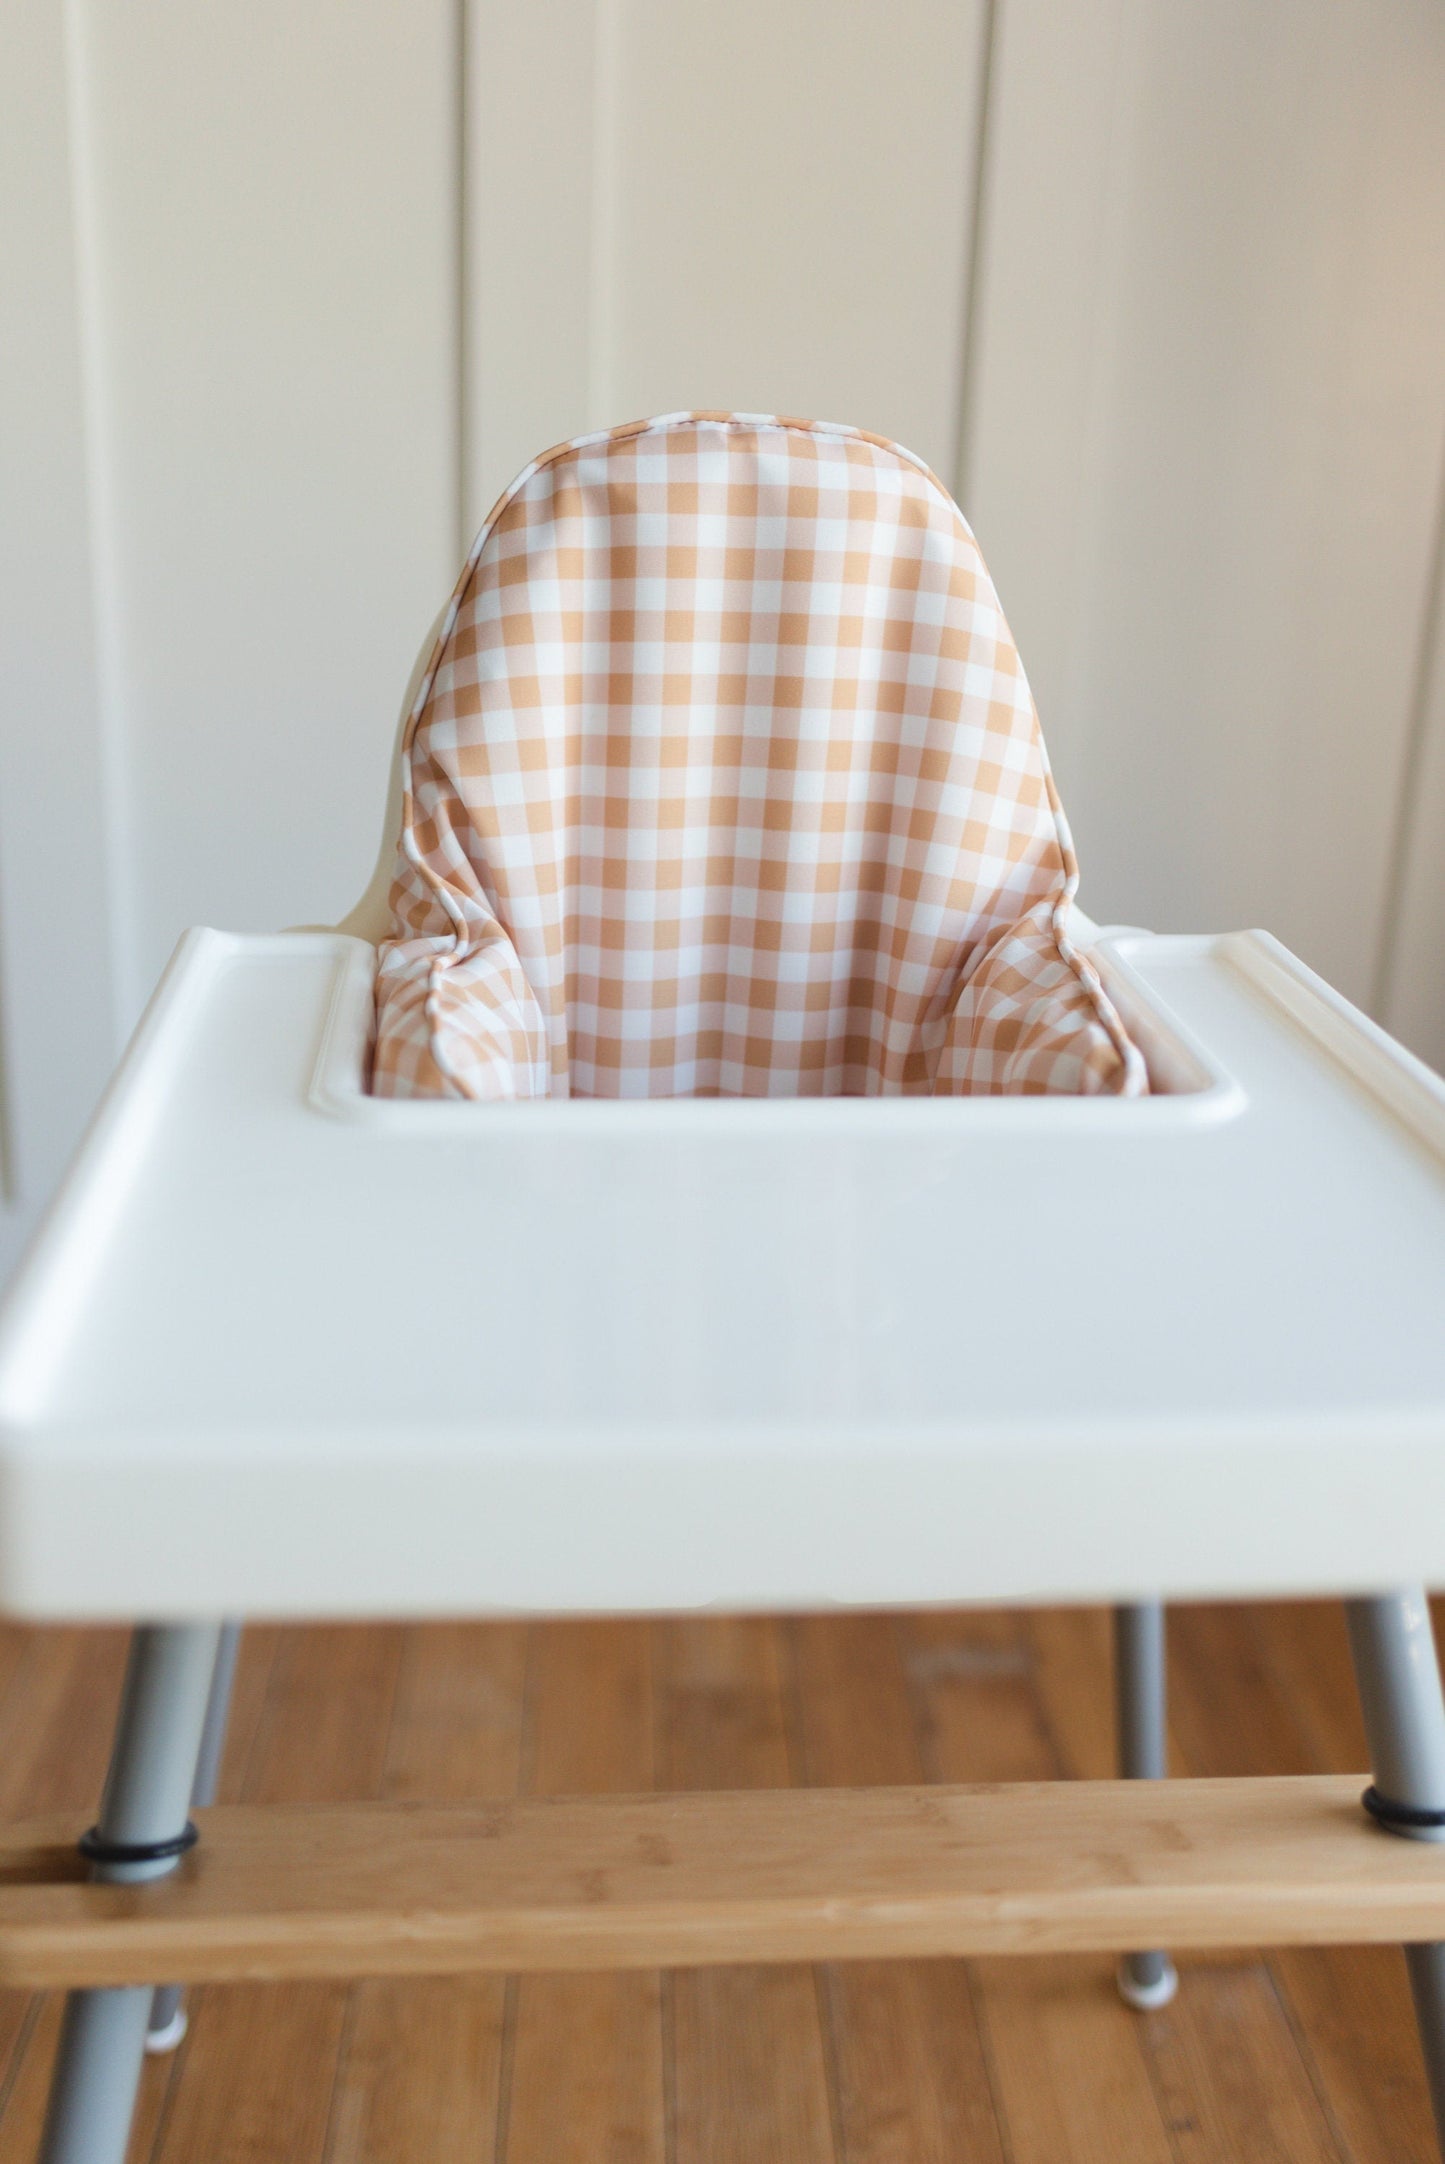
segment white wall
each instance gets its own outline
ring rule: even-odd
[[[582,427],[688,404],[821,413],[900,436],[961,489],[1032,674],[1097,913],[1170,926],[1265,922],[1445,1064],[1445,661],[1438,652],[1445,433],[1445,19],[1434,0],[1226,0],[1207,10],[1176,0],[738,0],[725,12],[693,0],[255,0],[244,9],[156,0],[14,0],[0,95],[0,546],[0,1067],[4,1088],[0,1269],[29,1223],[174,937],[193,920],[259,927],[339,913],[361,884],[373,849],[393,713],[419,636],[449,587],[464,535],[527,456]]]
[[[1418,719],[1420,628],[1432,579],[1445,438],[1445,16],[1434,0],[1219,0],[1208,9],[1108,1],[1069,14],[1071,40],[1057,36],[1057,5],[1007,0],[996,57],[980,314],[965,494],[1033,680],[1096,911],[1172,928],[1262,922],[1366,1005],[1379,993],[1407,760]],[[1445,916],[1402,976],[1438,978],[1412,1015],[1416,1035],[1445,1054]]]

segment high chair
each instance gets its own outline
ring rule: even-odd
[[[377,877],[336,931],[184,938],[8,1299],[0,1326],[0,1606],[25,1618],[139,1617],[96,1826],[55,1819],[0,1829],[0,1984],[69,1988],[44,2164],[122,2164],[143,2050],[176,2040],[180,1982],[1086,1950],[1115,1953],[1131,2004],[1162,2005],[1176,1984],[1165,1946],[1403,1942],[1438,2123],[1445,2127],[1445,1714],[1423,1585],[1445,1573],[1445,1086],[1267,936],[1101,933],[1076,904],[1077,871],[1023,674],[973,538],[939,484],[906,451],[854,431],[756,416],[676,415],[566,444],[528,468],[491,515],[408,692]],[[1115,1605],[1121,1782],[593,1798],[479,1806],[209,1807],[240,1616],[420,1616],[1078,1600]],[[1345,1594],[1374,1779],[1165,1780],[1163,1600],[1326,1591]]]

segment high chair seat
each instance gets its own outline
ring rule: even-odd
[[[374,1087],[379,1095],[455,1097],[1073,1093],[1139,1094],[1145,1070],[1094,970],[1067,933],[1077,870],[1025,677],[982,559],[961,514],[922,462],[895,445],[847,428],[748,415],[681,414],[573,440],[528,466],[490,515],[454,593],[403,741],[403,813],[390,936],[381,949]]]
[[[906,452],[850,431],[744,417],[681,416],[569,445],[528,470],[487,525],[408,702],[378,881],[333,931],[185,938],[0,1313],[0,1612],[33,1618],[138,1617],[99,1816],[0,1828],[0,1984],[70,1987],[41,2164],[124,2164],[144,2049],[179,2037],[177,1982],[1063,1951],[1119,1952],[1128,2004],[1157,2009],[1176,1985],[1164,1945],[1402,1941],[1440,2126],[1445,2127],[1445,1892],[1445,1819],[1445,1710],[1422,1585],[1445,1581],[1445,1086],[1265,935],[1102,934],[1074,905],[1075,868],[1021,669],[971,537],[941,489]],[[527,1800],[526,1805],[208,1809],[241,1617],[603,1614],[1097,1599],[1115,1602],[1121,1783]],[[1166,1783],[1163,1599],[1345,1588],[1373,1781],[1358,1779]]]

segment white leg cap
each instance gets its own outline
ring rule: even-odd
[[[171,2019],[163,2028],[148,2030],[145,2046],[146,2052],[151,2055],[165,2055],[176,2049],[187,2032],[188,2018],[184,2006],[179,2006]]]
[[[1160,1975],[1153,1983],[1142,1984],[1134,1978],[1127,1955],[1120,1961],[1117,1972],[1117,1985],[1121,1996],[1132,2009],[1147,2012],[1161,2009],[1173,2000],[1178,1990],[1178,1974],[1172,1962],[1166,1958]]]

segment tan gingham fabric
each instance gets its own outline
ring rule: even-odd
[[[909,452],[851,429],[761,416],[688,414],[576,439],[529,465],[489,517],[456,589],[403,741],[404,809],[390,936],[380,951],[374,1089],[383,1095],[481,1098],[1143,1091],[1144,1064],[1065,925],[1077,874],[1025,678],[976,544],[945,490]]]

